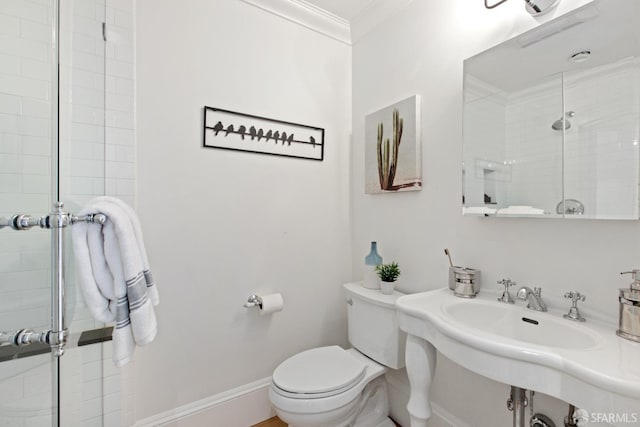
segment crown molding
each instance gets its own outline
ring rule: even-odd
[[[351,46],[351,35],[350,26],[348,21],[313,5],[303,0],[241,0],[246,3],[293,22],[314,31]]]

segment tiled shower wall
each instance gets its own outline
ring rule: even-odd
[[[573,122],[577,125],[565,134],[565,197],[583,201],[587,214],[593,213],[602,218],[638,218],[638,193],[640,161],[639,154],[640,110],[640,60],[633,58],[603,68],[590,75],[569,76],[566,80],[566,109],[575,111]]]
[[[547,212],[555,213],[555,206],[562,198],[562,167],[563,155],[562,132],[552,131],[551,124],[562,115],[562,77],[558,75],[542,85],[529,88],[522,92],[510,95],[505,111],[506,123],[506,161],[512,165],[511,177],[506,186],[507,205],[526,205],[544,209]]]
[[[68,88],[60,88],[62,93],[69,96],[67,104],[70,112],[66,121],[70,126],[61,137],[62,151],[67,157],[62,161],[69,168],[60,175],[69,180],[67,185],[61,184],[62,196],[71,211],[77,211],[93,197],[105,194],[116,196],[135,207],[135,156],[134,13],[134,0],[74,0],[72,10],[71,29],[66,35],[71,38],[72,51],[70,64]],[[122,385],[127,382],[127,372],[115,369],[111,359],[112,349],[111,342],[101,346],[89,346],[70,350],[64,361],[62,412],[64,424],[74,427],[115,427],[132,424],[133,408],[127,405],[128,399],[122,395],[125,391]],[[78,291],[74,294],[74,318],[70,328],[72,332],[90,329],[100,326],[90,316]],[[102,22],[106,23],[106,43],[103,37]],[[68,274],[73,278],[72,257]]]
[[[61,50],[61,61],[66,70],[62,72],[61,101],[61,198],[71,212],[77,211],[94,197],[105,194],[116,196],[135,207],[135,176],[134,81],[133,0],[100,0],[75,0],[71,10],[67,10],[70,22],[67,27],[62,19],[61,39],[72,47],[72,52]],[[97,326],[86,311],[80,294],[76,292],[73,329],[83,330]],[[106,23],[107,42],[103,38],[102,21]],[[64,34],[65,26],[70,29]]]
[[[60,175],[60,197],[69,211],[74,212],[96,195],[116,195],[131,204],[135,203],[135,172],[133,0],[61,0]],[[0,215],[7,217],[16,213],[45,214],[56,197],[52,195],[51,144],[52,58],[51,33],[53,0],[8,0],[0,2]],[[37,228],[24,233],[4,229],[0,234],[0,330],[11,330],[25,327],[48,328],[50,314],[49,232]],[[63,399],[65,422],[67,426],[121,426],[124,415],[121,404],[122,376],[111,366],[109,345],[70,349],[63,358]],[[38,357],[0,364],[0,394],[4,397],[0,414],[0,426],[45,425],[51,418],[46,409],[50,403],[49,392],[43,392],[50,384],[49,357]],[[88,314],[74,282],[71,254],[67,254],[68,316],[72,333],[97,326]],[[108,39],[105,47],[102,34],[102,22],[106,22]]]
[[[466,75],[463,131],[465,143],[463,165],[464,200],[465,206],[478,207],[485,205],[484,195],[492,192],[493,200],[503,204],[505,200],[505,183],[510,177],[510,166],[504,164],[506,145],[505,139],[506,135],[504,121],[506,105],[504,94],[469,76]]]
[[[62,92],[70,96],[67,100],[71,111],[67,138],[63,138],[63,144],[70,144],[67,152],[69,173],[64,175],[68,180],[68,195],[79,207],[94,196],[104,194],[114,195],[133,205],[135,200],[134,58],[133,23],[133,0],[105,0],[81,1],[75,0],[70,35],[73,48],[70,61],[62,61],[71,65],[67,75],[70,79]],[[102,22],[106,22],[107,42],[103,40]]]
[[[51,24],[52,6],[45,2],[18,1],[2,1],[0,12],[0,215],[8,217],[16,212],[39,213],[51,206],[51,170],[50,166],[51,144]],[[39,327],[47,326],[49,319],[48,303],[49,291],[49,240],[47,232],[38,230],[28,233],[18,233],[3,229],[0,241],[0,329],[9,330],[28,326]]]

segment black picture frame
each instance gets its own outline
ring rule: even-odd
[[[212,107],[204,106],[203,135],[203,147],[239,151],[320,161],[324,160],[324,128],[322,128],[248,114]]]

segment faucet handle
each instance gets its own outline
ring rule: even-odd
[[[542,288],[540,287],[534,287],[533,291],[535,296],[540,297],[541,297],[542,292]]]
[[[498,298],[498,301],[506,303],[511,303],[511,304],[515,303],[509,292],[508,288],[515,285],[517,283],[507,278],[500,280],[496,282],[504,286],[504,290],[501,297]]]
[[[586,296],[576,291],[569,291],[564,294],[564,298],[571,299],[573,304],[573,306],[577,306],[577,302],[580,301],[584,301],[586,300]]]
[[[575,321],[584,322],[587,320],[581,315],[577,306],[578,301],[586,301],[586,296],[576,291],[569,291],[564,294],[564,297],[572,301],[572,305],[569,310],[567,314],[563,315],[564,318]]]
[[[515,282],[508,278],[504,278],[502,279],[497,281],[497,283],[502,285],[507,289],[512,286],[516,285],[516,282]]]

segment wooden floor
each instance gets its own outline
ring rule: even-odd
[[[287,427],[287,424],[286,424],[277,417],[274,417],[257,424],[251,427]]]

